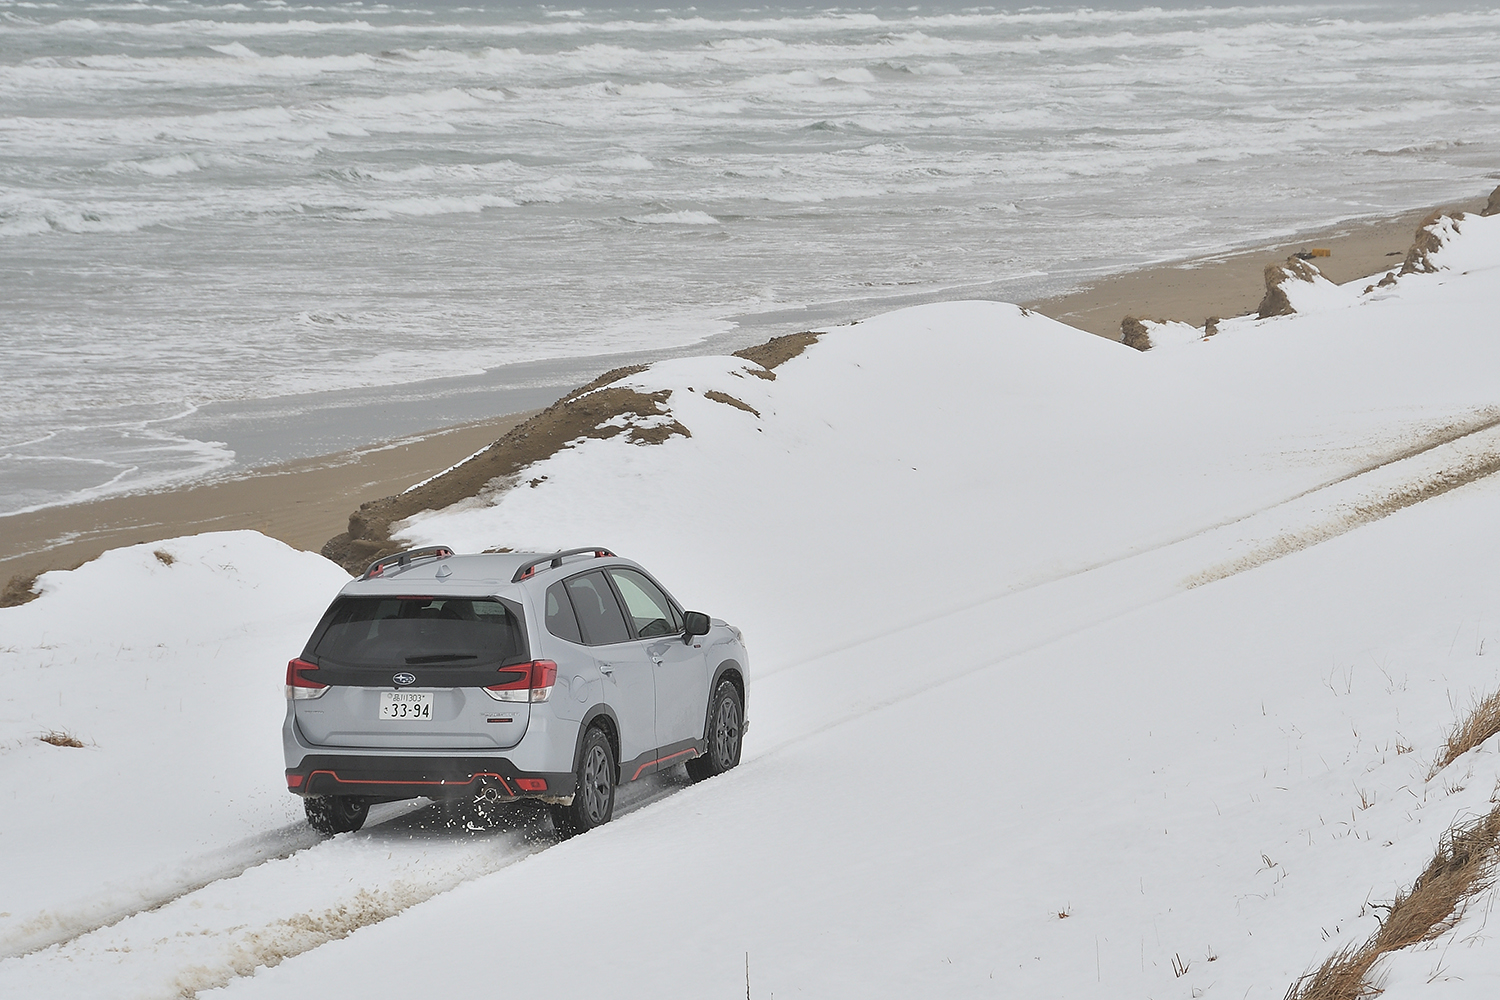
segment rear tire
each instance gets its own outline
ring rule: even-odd
[[[308,823],[317,831],[329,835],[357,831],[362,827],[368,815],[369,800],[362,796],[333,795],[329,796],[304,796],[304,805]]]
[[[739,763],[743,736],[743,705],[738,690],[731,681],[725,680],[718,686],[712,703],[704,755],[686,762],[687,773],[693,781],[700,781],[731,769]]]
[[[568,838],[602,825],[612,818],[615,794],[616,766],[614,752],[609,740],[600,728],[590,727],[584,738],[576,776],[577,781],[572,803],[568,805],[555,805],[550,808],[554,826],[561,837]]]

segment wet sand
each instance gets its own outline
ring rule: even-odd
[[[352,451],[257,468],[237,477],[163,492],[117,497],[0,518],[0,581],[76,566],[111,548],[213,530],[253,529],[312,552],[346,528],[349,514],[363,502],[395,494],[447,468],[493,442],[536,410],[447,427]],[[1264,291],[1263,269],[1297,251],[1319,247],[1333,251],[1314,262],[1335,283],[1376,275],[1400,266],[1418,224],[1432,211],[1424,209],[1386,220],[1349,223],[1248,250],[1189,261],[1167,263],[1098,280],[1074,292],[1026,303],[1030,309],[1101,336],[1119,340],[1122,318],[1175,319],[1201,326],[1206,318],[1244,315],[1255,310]],[[1448,208],[1476,213],[1486,204],[1482,198]]]

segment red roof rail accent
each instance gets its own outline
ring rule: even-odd
[[[383,576],[387,567],[394,565],[403,569],[417,559],[428,558],[444,559],[454,555],[453,548],[446,546],[429,546],[387,556],[373,562],[360,579],[365,580]]]
[[[534,575],[538,567],[545,563],[549,564],[549,568],[559,568],[567,557],[589,554],[594,558],[614,558],[615,554],[609,550],[601,547],[583,547],[573,549],[559,551],[522,564],[516,571],[511,582],[517,583]]]

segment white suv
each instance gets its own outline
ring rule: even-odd
[[[744,731],[748,661],[740,630],[698,612],[687,612],[639,565],[596,547],[547,554],[495,553],[456,555],[447,547],[429,547],[386,557],[342,589],[285,675],[288,709],[283,729],[288,789],[304,798],[308,821],[325,834],[359,829],[371,803],[426,796],[457,810],[483,812],[524,797],[549,803],[555,827],[566,836],[600,825],[612,816],[615,786],[683,763],[696,781],[737,765]]]

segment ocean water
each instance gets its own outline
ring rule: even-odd
[[[620,358],[723,348],[794,328],[807,317],[852,318],[916,296],[1032,297],[1140,263],[1224,250],[1307,227],[1484,194],[1500,173],[1500,6],[1370,3],[975,6],[955,3],[831,7],[717,2],[666,7],[82,0],[0,1],[0,513],[171,483],[539,403]]]

